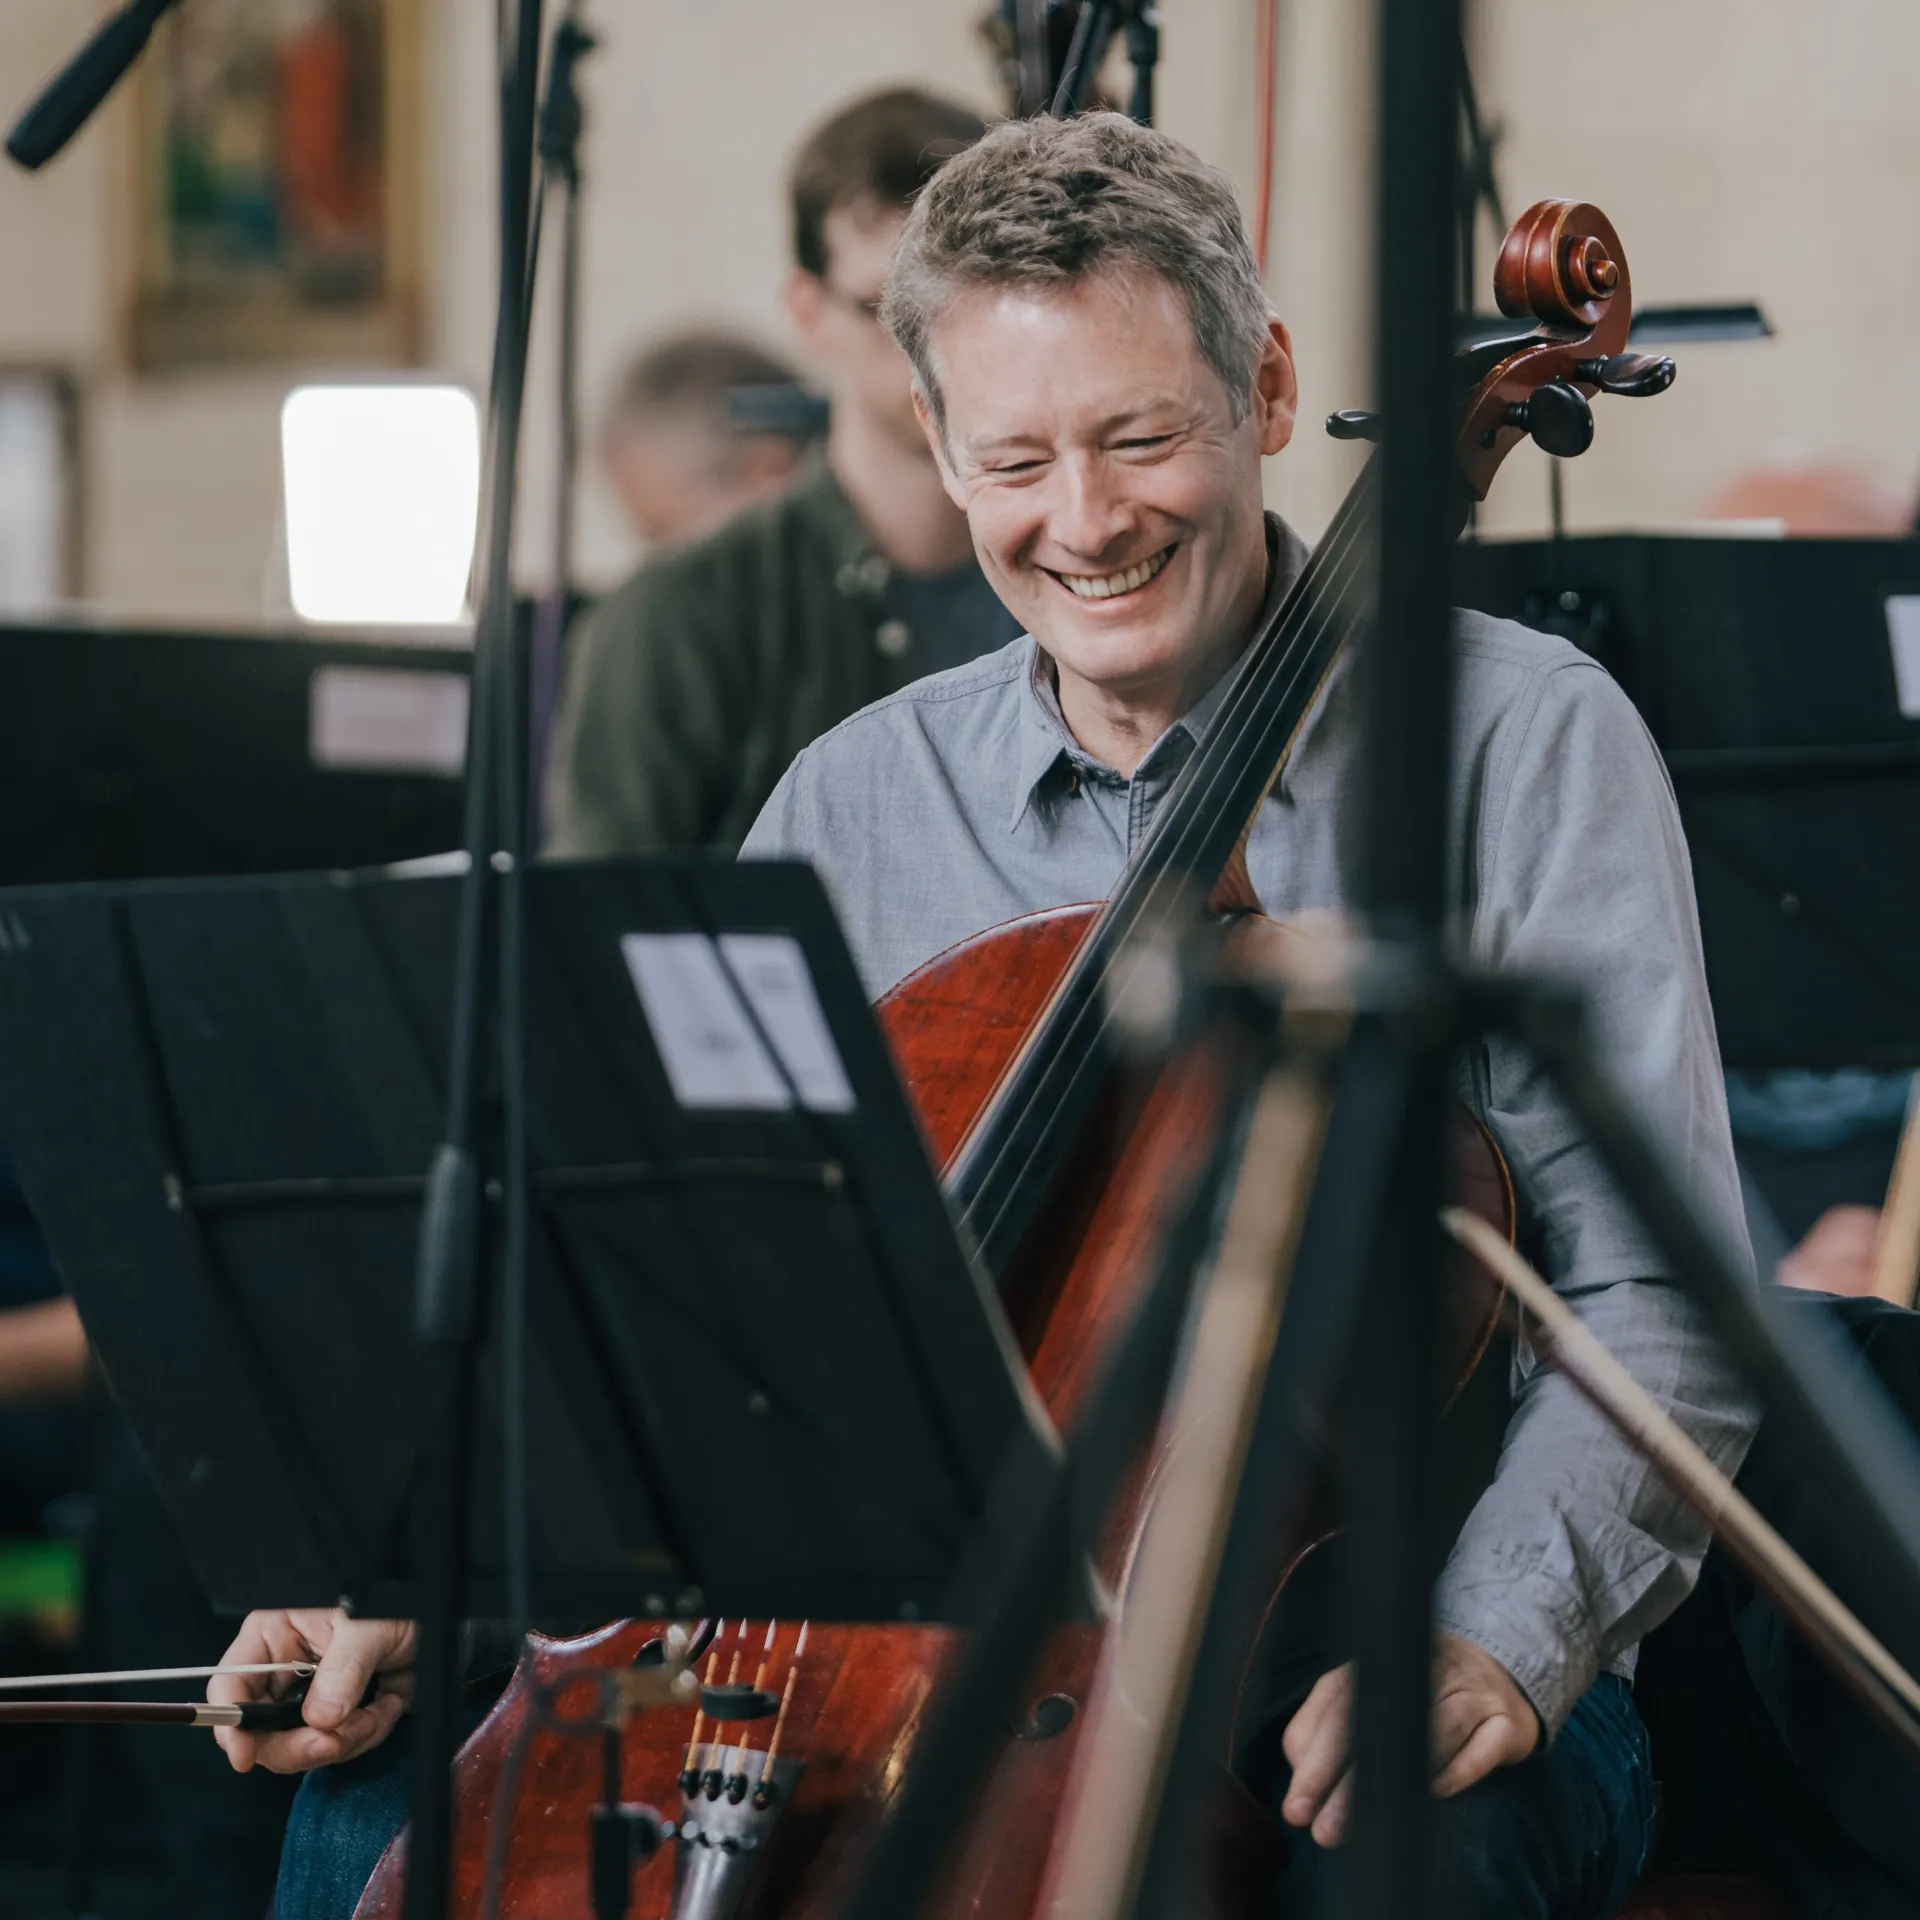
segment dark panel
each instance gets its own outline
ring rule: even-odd
[[[1459,550],[1459,596],[1466,604],[1565,635],[1610,669],[1645,717],[1673,776],[1693,857],[1710,983],[1724,1053],[1730,1065],[1920,1065],[1920,720],[1900,712],[1885,606],[1889,594],[1920,593],[1920,543],[1609,535],[1552,542],[1468,543]]]
[[[0,625],[0,884],[318,869],[376,864],[443,850],[460,842],[461,781],[444,773],[316,766],[310,754],[310,703],[315,674],[331,667],[374,673],[467,677],[465,649],[338,637],[230,635]]]

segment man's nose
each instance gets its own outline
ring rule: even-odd
[[[1049,530],[1055,541],[1077,556],[1093,563],[1102,560],[1134,530],[1133,508],[1106,463],[1094,458],[1076,458],[1059,463],[1056,496],[1049,518]]]

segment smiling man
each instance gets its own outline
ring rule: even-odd
[[[1287,329],[1271,315],[1229,184],[1177,143],[1114,115],[1005,124],[941,172],[917,201],[889,276],[882,316],[914,365],[919,419],[989,581],[1027,633],[986,660],[921,681],[847,720],[798,756],[747,839],[745,856],[808,858],[825,878],[874,995],[948,945],[1019,914],[1107,896],[1211,718],[1230,668],[1304,563],[1302,544],[1262,507],[1261,462],[1290,441],[1297,390]],[[1643,1864],[1651,1827],[1651,1774],[1629,1682],[1637,1640],[1677,1605],[1696,1575],[1704,1533],[1562,1381],[1535,1370],[1518,1375],[1500,1468],[1457,1540],[1436,1594],[1434,1776],[1443,1842],[1467,1912],[1578,1920],[1612,1911]],[[1560,641],[1465,615],[1458,622],[1453,858],[1457,923],[1480,959],[1573,972],[1591,989],[1610,1058],[1733,1245],[1744,1237],[1683,841],[1660,763],[1634,712],[1603,673]],[[1462,1090],[1504,1147],[1548,1269],[1585,1318],[1724,1467],[1736,1465],[1752,1427],[1745,1403],[1588,1149],[1523,1060],[1494,1042],[1463,1066]],[[1248,840],[1248,872],[1265,908],[1278,916],[1348,904],[1355,726],[1347,675],[1336,669]],[[1250,1781],[1295,1833],[1283,1908],[1310,1912],[1323,1856],[1344,1838],[1350,1672],[1333,1668],[1303,1701],[1274,1701],[1279,1776]]]
[[[1229,670],[1304,563],[1301,542],[1262,509],[1261,464],[1292,436],[1296,388],[1287,330],[1271,316],[1229,185],[1176,142],[1112,115],[1005,124],[940,170],[915,203],[887,281],[883,318],[911,361],[926,441],[991,585],[1027,631],[985,659],[916,682],[852,716],[798,755],[747,838],[748,856],[807,858],[823,874],[866,982],[876,996],[945,946],[1019,914],[1107,896],[1213,715]],[[1705,1533],[1562,1378],[1519,1368],[1499,1468],[1456,1539],[1435,1594],[1434,1771],[1441,1839],[1466,1912],[1485,1920],[1597,1920],[1616,1906],[1644,1862],[1651,1826],[1652,1776],[1629,1681],[1638,1640],[1676,1606],[1696,1577]],[[1559,640],[1465,615],[1457,625],[1452,894],[1460,935],[1481,961],[1569,973],[1587,985],[1612,1070],[1665,1139],[1671,1163],[1730,1245],[1745,1237],[1683,842],[1659,759],[1631,707],[1601,671]],[[1503,1146],[1545,1268],[1586,1321],[1717,1463],[1732,1471],[1752,1430],[1746,1403],[1593,1155],[1524,1058],[1494,1041],[1462,1063],[1461,1090]],[[282,1878],[281,1920],[343,1920],[404,1807],[393,1741],[410,1690],[412,1627],[327,1614],[261,1613],[246,1622],[232,1661],[320,1657],[300,1730],[218,1736],[237,1765],[318,1771],[301,1792]],[[1355,723],[1346,676],[1335,670],[1248,839],[1247,871],[1269,913],[1347,906]],[[1316,1880],[1347,1824],[1349,1671],[1334,1666],[1301,1698],[1249,1703],[1275,1733],[1246,1747],[1276,1757],[1248,1780],[1293,1832],[1282,1911],[1314,1912]],[[212,1697],[245,1699],[266,1683],[224,1676]]]

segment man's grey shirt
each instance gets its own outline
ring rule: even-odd
[[[1565,643],[1506,622],[1458,615],[1451,895],[1466,950],[1485,964],[1567,976],[1588,990],[1603,1056],[1723,1241],[1748,1256],[1684,840],[1663,766],[1637,714],[1605,672]],[[799,754],[749,834],[742,857],[808,859],[823,876],[868,989],[875,997],[944,948],[1022,913],[1107,897],[1220,700],[1218,688],[1156,743],[1129,781],[1092,759],[1064,727],[1045,656],[1025,637],[975,663],[920,681],[853,716]],[[1462,1530],[1436,1594],[1437,1625],[1479,1644],[1517,1678],[1552,1735],[1599,1670],[1630,1671],[1632,1648],[1687,1592],[1705,1547],[1705,1529],[1565,1380],[1522,1356],[1499,1470]],[[1737,1465],[1754,1426],[1749,1401],[1575,1125],[1518,1048],[1495,1039],[1462,1063],[1461,1094],[1492,1130],[1513,1173],[1531,1233],[1553,1283],[1649,1392],[1729,1472]],[[1265,911],[1280,919],[1353,902],[1356,724],[1346,662],[1329,677],[1249,838],[1248,870]],[[1298,568],[1299,544],[1282,529],[1281,576]]]

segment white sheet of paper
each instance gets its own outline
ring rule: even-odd
[[[1920,595],[1892,595],[1885,600],[1885,608],[1899,708],[1903,716],[1920,720]]]
[[[776,1110],[792,1106],[788,1089],[726,973],[714,944],[705,934],[630,934],[622,937],[622,951],[676,1099],[686,1108]]]
[[[789,935],[729,933],[720,936],[719,947],[733,977],[749,1001],[761,1027],[776,1050],[803,1104],[814,1111],[849,1112],[855,1107],[854,1094],[834,1042],[801,944]]]
[[[789,1081],[804,1105],[814,1110],[844,1112],[855,1106],[853,1093],[827,1024],[801,946],[789,935],[723,934],[718,948],[705,934],[624,935],[621,949],[677,1100],[688,1109],[780,1110],[792,1106]],[[777,1066],[761,1033],[780,1056]]]

